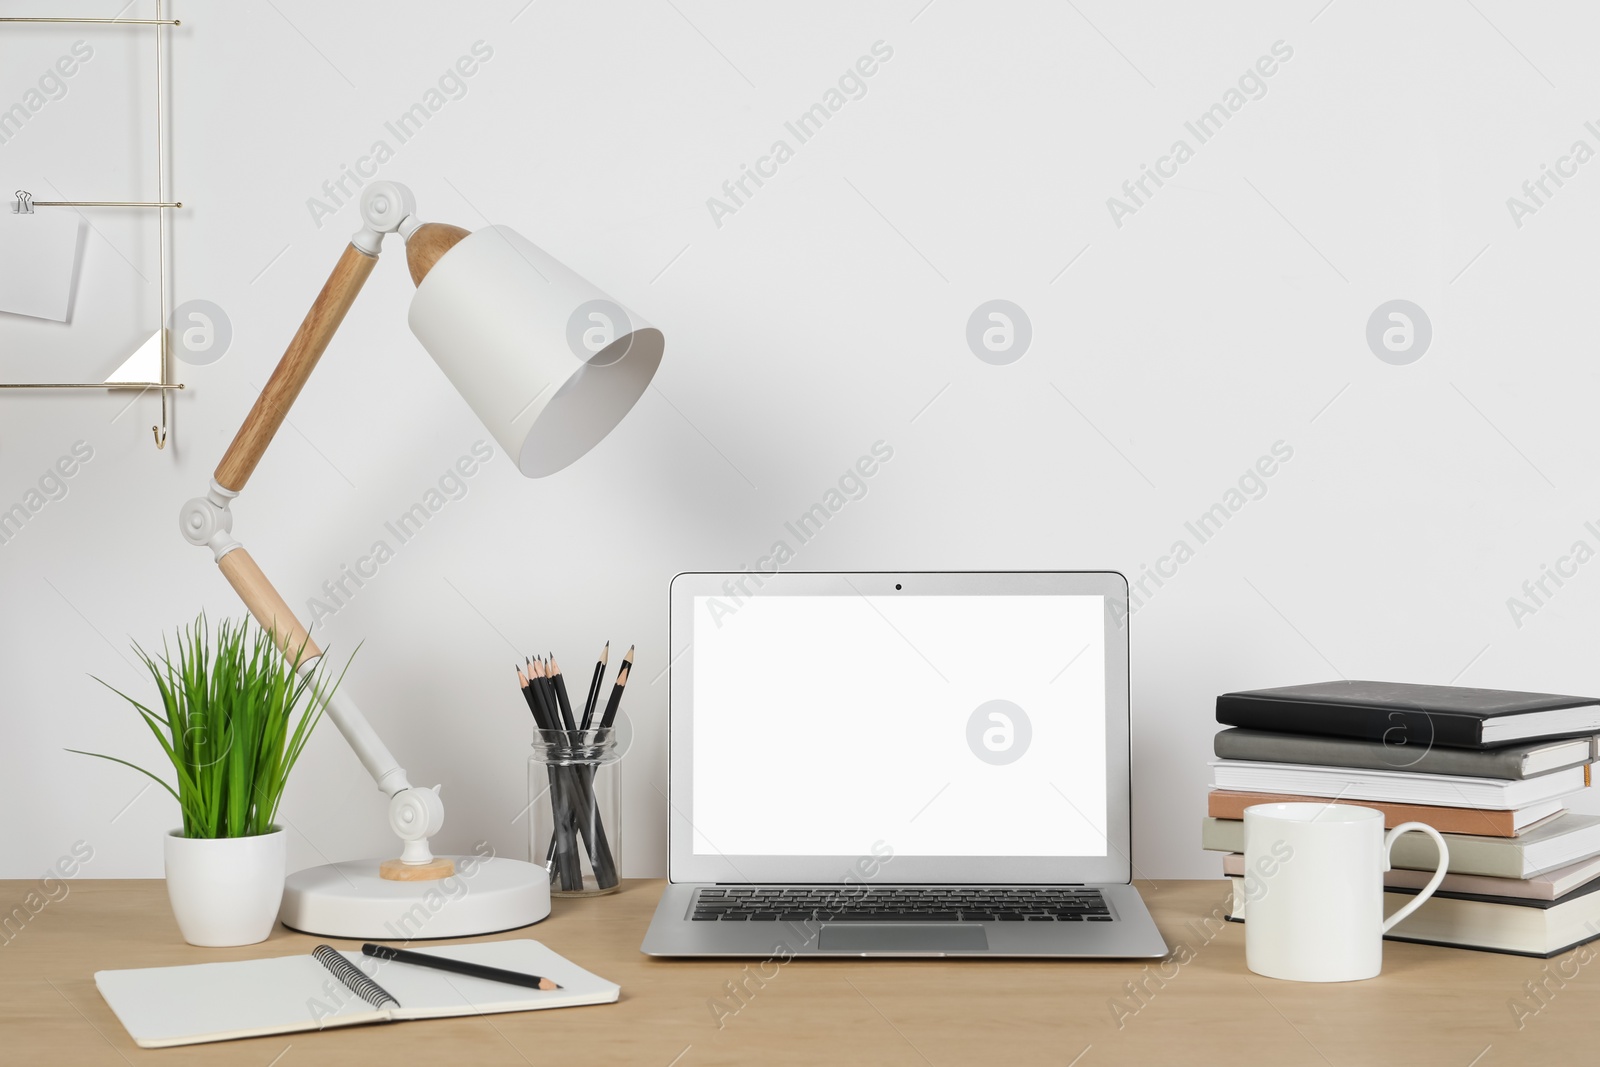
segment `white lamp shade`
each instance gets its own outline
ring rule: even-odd
[[[492,226],[462,239],[433,265],[418,288],[408,313],[411,330],[524,475],[538,478],[563,469],[598,444],[627,413],[649,385],[665,348],[662,334],[607,297],[604,293],[508,227]]]

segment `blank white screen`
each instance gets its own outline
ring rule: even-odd
[[[693,848],[698,855],[862,856],[883,840],[902,856],[1066,857],[1106,855],[1105,648],[1104,604],[1101,596],[766,596],[744,601],[729,614],[727,598],[695,597],[693,631]],[[1003,766],[984,761],[969,744],[969,722],[980,705],[999,698],[1022,708],[1032,735],[1020,758]],[[1003,732],[991,735],[993,745],[1009,751]]]

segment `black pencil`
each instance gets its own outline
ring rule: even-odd
[[[431,954],[420,953],[366,942],[361,948],[364,955],[382,960],[399,962],[499,982],[548,991],[563,988],[553,980],[530,974],[462,961]]]
[[[545,660],[535,658],[536,682],[545,702],[553,728],[559,731],[565,730],[567,726],[560,711],[554,689],[549,674],[549,665]]]
[[[547,766],[552,806],[552,835],[546,863],[554,862],[563,890],[574,891],[581,888],[582,880],[578,864],[574,831],[578,828],[577,808],[584,803],[584,784],[571,768],[552,764]],[[528,699],[544,741],[549,741],[549,735],[562,735],[559,717],[548,689],[548,680],[542,677],[543,663],[528,656]]]
[[[575,830],[580,833],[591,860],[591,868],[598,884],[608,887],[616,883],[615,867],[603,826],[598,822],[596,802],[593,792],[593,770],[580,764],[561,768],[567,775],[569,816],[566,826],[569,836]],[[558,701],[549,665],[535,660],[535,683],[542,685],[548,711],[553,722],[565,722],[566,730],[564,739],[569,746],[580,743],[575,724],[571,720],[569,711],[564,719],[559,719]]]
[[[565,729],[570,732],[575,732],[577,728],[577,723],[574,717],[563,674],[552,652],[550,658],[550,671],[551,679]]]
[[[582,874],[577,865],[578,836],[582,837],[597,887],[610,888],[617,884],[618,874],[593,791],[594,767],[549,764],[553,825],[545,862],[554,871],[563,891],[576,891],[582,889]],[[552,654],[549,662],[526,656],[527,672],[518,667],[519,680],[540,732],[558,735],[557,739],[540,738],[545,743],[581,744],[582,735],[572,720],[572,712],[562,673]],[[604,648],[591,685],[593,692],[584,715],[585,730],[592,717],[609,644]],[[634,652],[631,647],[618,677],[618,690],[625,684]],[[616,716],[620,693],[614,693],[603,724],[609,726]]]
[[[608,729],[612,727],[619,709],[621,697],[633,664],[634,646],[631,646],[625,656],[600,723],[600,729]]]
[[[558,732],[562,727],[562,713],[556,711],[554,699],[550,699],[550,689],[544,674],[544,662],[535,659],[528,669],[528,688],[533,689],[534,699],[538,699],[539,705],[544,711],[544,721],[550,725],[546,727]]]
[[[580,729],[588,730],[592,724],[605,669],[608,661],[609,651],[609,641],[607,641],[596,663],[584,706]]]
[[[534,719],[536,726],[542,728],[540,721],[540,713],[529,685],[529,680],[523,669],[522,665],[517,665],[516,669],[522,695]]]
[[[542,731],[550,728],[550,724],[545,718],[543,706],[531,681],[532,670],[530,661],[528,665],[528,670],[525,674],[520,665],[517,669],[522,692],[532,714],[537,728]]]

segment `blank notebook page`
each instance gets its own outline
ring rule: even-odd
[[[147,1047],[198,1040],[255,1036],[382,1020],[389,1016],[349,992],[318,962],[308,954],[270,959],[135,970],[103,971],[95,975],[97,987],[137,1044]],[[333,1006],[335,997],[343,997],[343,1007],[317,1020],[312,999]]]
[[[542,991],[361,956],[357,951],[341,953],[397,999],[402,1007],[380,1010],[350,992],[310,954],[265,959],[95,973],[98,989],[139,1046],[157,1047],[393,1020],[450,1017],[613,1002],[619,997],[619,987],[573,964],[534,940],[514,940],[414,950],[546,977],[563,986],[560,990]]]

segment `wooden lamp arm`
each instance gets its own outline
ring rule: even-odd
[[[247,551],[240,545],[217,560],[218,567],[241,600],[264,631],[272,634],[281,652],[298,667],[309,664],[321,656],[322,652]]]
[[[242,490],[282,424],[288,412],[377,263],[377,255],[367,253],[353,243],[347,246],[214,473],[213,495],[223,497],[223,514],[231,530],[231,516],[226,511],[226,502]],[[228,546],[213,544],[219,569],[263,629],[272,634],[281,651],[299,666],[311,663],[322,653],[248,552],[235,542]]]
[[[344,252],[215,471],[214,478],[219,485],[235,493],[241,492],[378,261],[376,255],[368,254],[351,243]]]
[[[339,327],[377,264],[383,235],[401,229],[406,238],[406,259],[411,270],[411,281],[419,285],[442,256],[468,235],[466,230],[434,221],[418,225],[411,217],[411,194],[388,194],[393,205],[375,219],[370,207],[371,195],[362,198],[362,212],[367,225],[348,245],[282,357],[256,402],[216,468],[216,484],[233,494],[243,490],[277,432]]]

